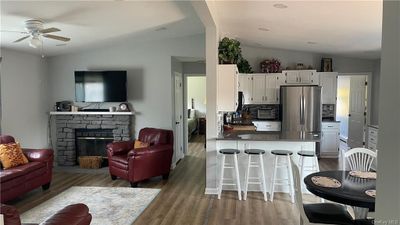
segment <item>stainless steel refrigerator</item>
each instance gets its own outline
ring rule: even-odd
[[[315,133],[321,133],[321,86],[281,86],[280,91],[281,103],[282,111],[282,131],[296,132]]]

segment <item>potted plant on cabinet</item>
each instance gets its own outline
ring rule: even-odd
[[[240,42],[234,39],[231,39],[227,37],[225,37],[220,41],[218,49],[218,55],[220,63],[221,64],[234,64],[238,63],[238,62],[241,57],[241,53]]]

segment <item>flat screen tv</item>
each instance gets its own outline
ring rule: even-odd
[[[126,84],[127,78],[126,71],[75,71],[75,98],[76,102],[125,102],[127,99],[127,91]]]

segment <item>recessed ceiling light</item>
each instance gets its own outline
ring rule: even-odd
[[[318,43],[313,41],[308,41],[307,44],[313,45]]]
[[[155,29],[155,31],[162,31],[168,29],[165,27],[162,27]]]
[[[284,4],[280,3],[279,3],[272,5],[276,8],[283,9],[288,8],[288,6]]]
[[[263,31],[269,31],[269,29],[263,27],[259,27],[261,28],[258,28],[258,30]]]

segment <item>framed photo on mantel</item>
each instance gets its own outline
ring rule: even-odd
[[[332,63],[332,58],[322,58],[321,61],[321,71],[324,72],[333,72]]]

